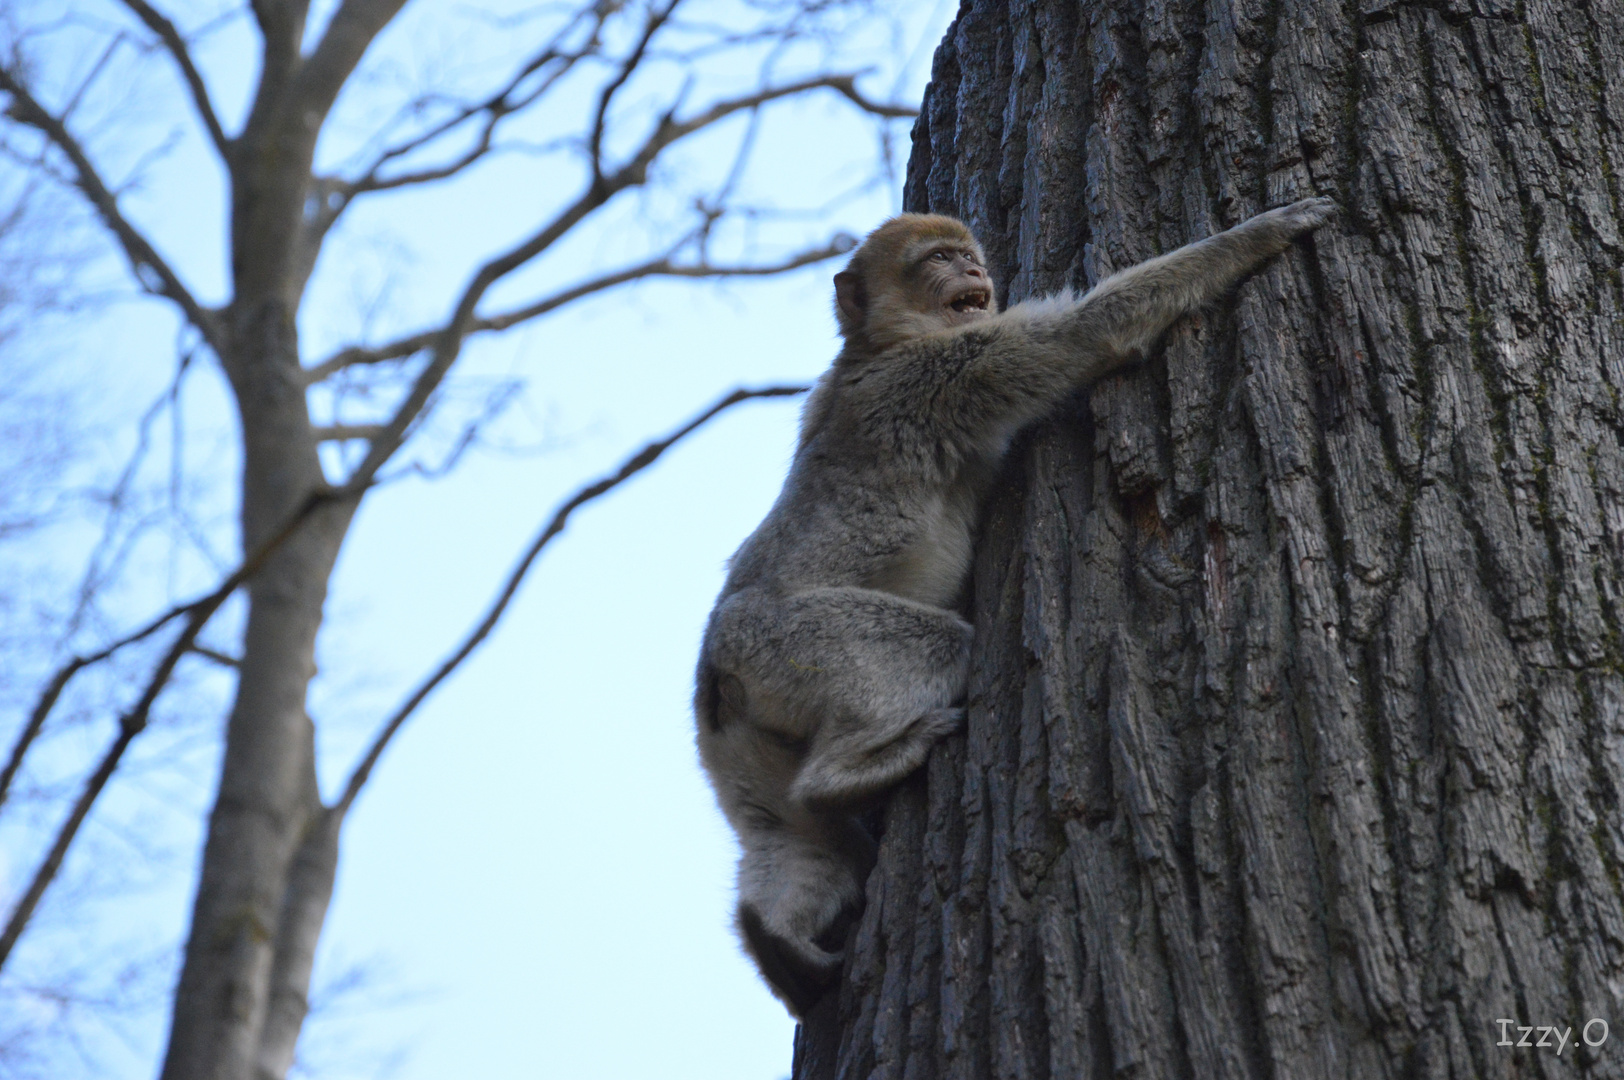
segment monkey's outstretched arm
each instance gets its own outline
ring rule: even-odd
[[[972,438],[1003,438],[1038,417],[1078,387],[1105,376],[1151,345],[1173,322],[1215,300],[1253,269],[1286,249],[1294,238],[1323,224],[1336,209],[1333,200],[1318,197],[1268,211],[1226,231],[1112,275],[1078,300],[1066,294],[1020,304],[938,348],[951,367],[955,348],[966,350],[948,393],[933,401],[935,420]]]
[[[1150,346],[1175,320],[1210,303],[1258,265],[1285,250],[1296,237],[1323,224],[1336,209],[1333,200],[1317,197],[1260,214],[1229,230],[1112,275],[1083,297],[1072,317],[1060,319],[1055,330],[1086,350],[1104,352],[1103,363],[1119,362]],[[1097,378],[1106,371],[1089,374]]]

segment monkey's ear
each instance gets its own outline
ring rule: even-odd
[[[837,306],[841,314],[853,322],[860,324],[866,315],[867,297],[860,275],[853,270],[844,270],[834,276]]]

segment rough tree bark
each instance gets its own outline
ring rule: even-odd
[[[908,208],[959,214],[976,228],[1010,300],[1101,276],[1304,195],[1333,194],[1345,213],[1214,311],[1178,327],[1138,371],[1107,381],[1025,442],[984,522],[974,576],[975,653],[967,735],[946,742],[885,810],[882,854],[839,992],[825,999],[797,1037],[796,1078],[1220,1078],[1624,1076],[1624,1047],[1583,1044],[1588,1019],[1624,1023],[1624,609],[1624,293],[1619,272],[1624,123],[1624,6],[1616,0],[1208,0],[969,0],[938,54],[909,169]],[[1564,1048],[1502,1046],[1502,1020],[1572,1029]]]

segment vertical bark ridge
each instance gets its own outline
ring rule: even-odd
[[[886,809],[880,859],[843,983],[800,1032],[796,1078],[1431,1078],[1624,1076],[1624,1058],[1571,1042],[1564,1052],[1500,1046],[1499,1018],[1579,1028],[1624,1006],[1624,282],[1624,10],[1610,0],[1094,0],[967,0],[936,57],[905,189],[907,207],[961,215],[981,235],[1006,301],[1077,286],[1297,197],[1335,194],[1344,214],[1217,307],[1176,327],[1143,366],[1105,382],[1022,441],[985,516],[974,573],[976,647],[965,736],[947,741]]]

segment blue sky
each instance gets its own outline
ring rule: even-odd
[[[734,944],[730,926],[733,844],[694,759],[688,701],[695,644],[728,557],[773,500],[791,451],[797,403],[750,402],[721,417],[607,499],[583,509],[539,563],[494,639],[430,700],[391,749],[351,817],[316,978],[318,997],[359,969],[364,986],[320,1009],[307,1028],[309,1062],[319,1076],[769,1079],[787,1074],[792,1025]],[[444,480],[407,477],[369,497],[333,581],[311,700],[329,795],[375,723],[476,619],[526,540],[558,501],[732,387],[813,379],[836,350],[827,264],[767,282],[712,286],[659,282],[599,296],[467,353],[461,378],[468,396],[510,379],[527,387],[495,433],[508,447],[473,452]],[[18,954],[13,979],[152,954],[161,966],[183,931],[195,873],[200,810],[211,800],[224,679],[200,669],[182,687],[93,820],[43,918]],[[471,266],[572,188],[571,168],[514,155],[451,187],[382,200],[350,218],[330,241],[300,321],[311,358],[371,329],[379,337],[432,322]],[[105,479],[131,449],[135,418],[166,387],[175,363],[175,319],[160,303],[119,300],[53,329],[43,345],[13,359],[34,386],[66,403],[81,453],[64,480]],[[155,116],[178,115],[169,70],[128,68],[130,82],[85,121],[109,167],[135,166],[143,146],[180,132],[124,203],[209,301],[223,290],[223,178],[192,131]],[[501,52],[469,6],[416,1],[368,57],[368,76],[342,104],[324,153],[339,157],[400,81],[472,77]],[[830,94],[779,109],[765,130],[752,190],[791,202],[819,202],[868,170],[874,126]],[[183,396],[188,490],[210,544],[231,554],[232,411],[211,365],[189,378]],[[149,998],[110,1022],[85,1020],[85,1054],[65,1051],[51,1075],[152,1076],[164,1034],[163,1001]],[[950,3],[899,6],[912,65],[878,29],[858,45],[870,94],[917,103]],[[659,203],[627,202],[596,232],[504,290],[499,302],[629,260]],[[112,609],[131,621],[210,578],[206,559],[144,544]],[[252,39],[241,21],[212,37],[200,60],[228,117],[241,111]],[[897,208],[898,191],[883,186],[804,226],[804,237],[868,229]],[[80,522],[41,535],[16,561],[62,577],[78,564],[92,533]],[[93,715],[52,742],[45,765],[64,776],[106,737],[108,717]],[[38,834],[0,828],[0,897],[14,897]],[[713,142],[680,168],[701,175],[723,145]],[[231,644],[229,612],[212,640]],[[116,263],[104,260],[92,272],[113,281]],[[765,231],[758,252],[789,242]],[[62,70],[83,58],[47,55]],[[905,161],[907,123],[895,128]]]

